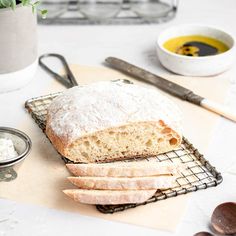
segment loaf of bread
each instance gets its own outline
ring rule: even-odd
[[[111,204],[112,205],[121,204],[136,203],[140,203],[144,202],[150,198],[155,194],[156,190],[132,190],[122,191],[100,190],[93,190],[75,189],[72,189],[68,190],[64,190],[63,192],[74,200],[81,203],[88,204],[98,204],[107,205]]]
[[[73,175],[78,176],[82,176],[105,177],[135,177],[152,176],[169,175],[173,174],[174,175],[179,172],[180,172],[186,168],[184,164],[176,164],[164,162],[149,161],[149,162],[145,161],[137,162],[118,162],[102,164],[93,163],[85,164],[68,164],[66,165],[69,170]]]
[[[76,87],[69,89],[57,98],[49,105],[46,126],[46,133],[49,138],[55,147],[62,155],[75,162],[82,163],[107,162],[117,160],[139,157],[153,156],[173,150],[181,144],[181,114],[177,106],[154,88],[146,88],[141,86],[119,82],[104,82],[95,83],[81,87]]]
[[[176,177],[174,176],[153,176],[151,177],[135,177],[131,178],[123,177],[120,178],[116,177],[68,177],[69,181],[75,185],[80,189],[85,189],[108,190],[152,190],[173,188],[176,184]]]

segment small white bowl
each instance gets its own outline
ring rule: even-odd
[[[236,58],[236,49],[234,37],[229,34],[219,29],[209,26],[197,25],[191,24],[186,25],[182,25],[169,28],[162,32],[159,36],[157,42],[157,54],[162,65],[169,70],[175,73],[188,76],[209,76],[218,74],[223,72],[227,70],[231,67],[234,62]],[[229,48],[229,50],[223,53],[211,56],[193,57],[186,56],[173,53],[164,48],[163,45],[167,40],[180,36],[187,36],[189,35],[199,35],[211,37],[217,39],[222,42],[226,44]]]

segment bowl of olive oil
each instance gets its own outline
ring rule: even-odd
[[[159,36],[157,42],[157,51],[158,57],[162,65],[169,70],[175,73],[188,76],[209,76],[221,73],[229,69],[233,64],[236,58],[236,50],[234,37],[224,31],[214,27],[190,24],[188,25],[182,25],[169,28],[162,32]]]

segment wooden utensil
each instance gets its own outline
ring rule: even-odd
[[[227,202],[217,206],[213,212],[211,219],[211,223],[213,228],[219,233],[227,235],[234,234],[236,234],[236,202]]]
[[[195,236],[212,236],[214,235],[208,232],[202,231],[203,232],[199,232],[195,234],[193,235]]]

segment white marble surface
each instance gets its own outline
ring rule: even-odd
[[[159,25],[127,26],[39,26],[39,54],[50,52],[56,52],[62,54],[72,63],[78,63],[88,65],[101,65],[107,56],[116,56],[130,61],[156,73],[162,73],[163,69],[158,62],[155,51],[155,41],[158,34],[162,29],[175,24],[186,23],[195,23],[215,25],[236,34],[235,24],[236,20],[236,0],[231,0],[180,0],[180,7],[177,18],[171,22]],[[40,207],[25,205],[0,199],[0,236],[40,235],[67,235],[71,234],[84,235],[156,235],[172,235],[167,232],[107,221],[75,214],[62,212]],[[216,205],[225,201],[236,201],[236,160],[235,156],[236,124],[222,118],[216,126],[209,150],[206,154],[211,163],[217,167],[223,173],[224,181],[220,186],[192,194],[187,211],[174,235],[192,235],[198,231],[207,230],[211,213]],[[37,74],[31,83],[22,90],[6,94],[0,94],[0,126],[15,126],[27,115],[23,108],[24,100],[43,94],[52,78],[39,68]],[[231,89],[226,99],[226,104],[236,111],[236,71],[231,72],[228,79],[232,82]]]

